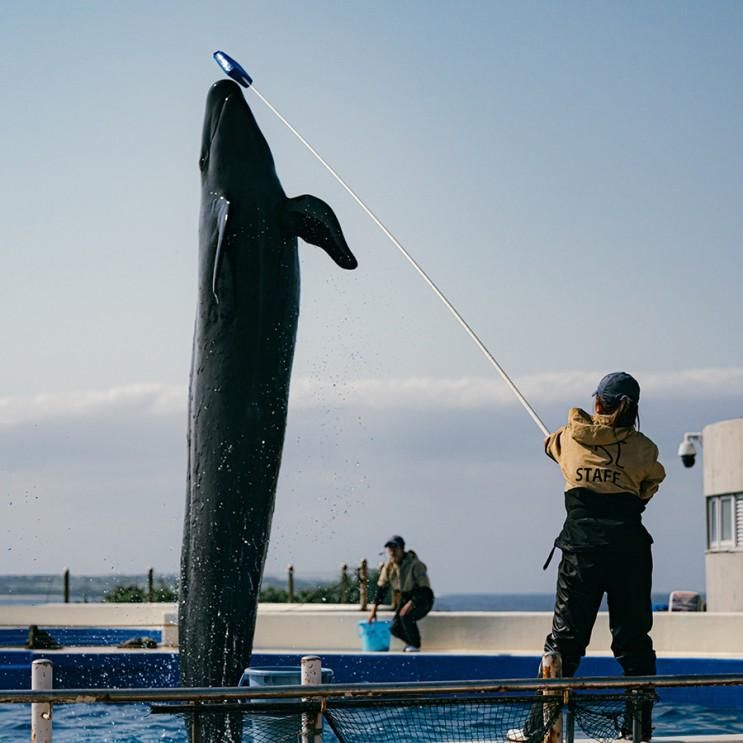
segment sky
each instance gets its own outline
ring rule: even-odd
[[[105,572],[177,571],[185,496],[186,396],[196,298],[196,255],[200,185],[197,165],[206,92],[221,75],[210,54],[224,48],[247,68],[260,91],[346,179],[451,299],[552,429],[563,424],[570,406],[588,407],[597,381],[606,371],[628,370],[640,380],[642,430],[657,442],[669,475],[644,518],[655,539],[655,589],[704,589],[705,540],[701,466],[684,471],[675,453],[684,432],[743,414],[742,292],[743,110],[743,7],[740,3],[332,2],[8,2],[3,3],[0,46],[2,172],[0,198],[2,356],[0,400],[0,573]],[[301,244],[302,298],[286,442],[266,572],[277,576],[292,562],[298,577],[332,577],[343,563],[378,562],[385,539],[400,532],[428,565],[435,592],[550,592],[556,572],[540,568],[563,519],[562,478],[542,450],[542,435],[488,363],[382,233],[271,112],[248,90],[247,98],[269,143],[287,195],[311,193],[332,204],[360,268],[341,272],[319,248]]]

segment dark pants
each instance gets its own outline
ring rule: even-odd
[[[652,557],[649,545],[638,550],[610,552],[564,552],[559,568],[552,631],[547,637],[544,646],[545,652],[558,652],[562,657],[562,672],[564,677],[573,677],[588,645],[603,595],[607,595],[610,628],[612,636],[612,652],[627,676],[656,675],[656,658],[649,632],[653,622],[651,595]],[[649,741],[652,730],[652,701],[642,703],[642,738]],[[629,713],[624,722],[625,733],[632,730]]]
[[[420,632],[417,626],[417,622],[424,617],[431,611],[433,604],[433,598],[421,600],[417,600],[412,609],[404,616],[400,616],[399,612],[402,607],[407,603],[407,599],[403,595],[392,621],[390,629],[392,635],[402,640],[405,644],[418,648],[421,646],[421,639]]]
[[[603,595],[607,594],[610,628],[612,635],[612,652],[624,670],[625,676],[654,675],[656,671],[656,659],[649,633],[653,621],[651,595],[652,558],[649,546],[641,549],[623,552],[564,552],[559,568],[552,631],[545,640],[545,652],[560,652],[563,664],[563,676],[569,677],[574,675],[589,643],[591,634]]]

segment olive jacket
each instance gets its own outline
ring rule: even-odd
[[[433,601],[433,595],[426,565],[419,559],[414,551],[408,549],[404,554],[402,561],[398,564],[392,559],[387,560],[380,572],[377,584],[377,595],[374,603],[380,603],[388,586],[395,592],[399,592],[403,602],[412,599],[414,604],[418,601]]]

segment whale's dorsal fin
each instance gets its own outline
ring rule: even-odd
[[[218,236],[214,259],[212,281],[212,293],[217,304],[219,304],[219,299],[217,287],[218,278],[223,260],[223,244],[225,231],[229,213],[230,202],[224,196],[220,196],[216,203],[215,208],[217,220],[218,232]]]
[[[284,209],[284,222],[287,229],[292,235],[300,237],[305,241],[323,248],[328,255],[341,267],[347,269],[353,269],[357,267],[357,261],[348,246],[342,232],[338,219],[329,205],[317,197],[310,195],[303,195],[287,200]]]

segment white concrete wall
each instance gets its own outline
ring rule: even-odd
[[[425,650],[441,652],[516,653],[540,654],[551,625],[551,612],[498,613],[478,612],[433,612],[420,623]],[[254,646],[256,650],[285,650],[302,652],[357,651],[361,649],[357,623],[366,618],[366,614],[345,606],[272,604],[260,606]],[[33,623],[42,627],[67,626],[98,626],[161,627],[165,632],[166,644],[177,644],[177,610],[174,604],[60,604],[52,605],[0,607],[0,626],[26,627]],[[743,656],[743,613],[664,613],[655,613],[655,623],[652,635],[656,649],[661,655]],[[607,613],[598,616],[589,652],[611,652]],[[401,644],[393,639],[393,649],[401,649]],[[380,612],[380,619],[390,615]]]
[[[420,624],[425,650],[447,652],[518,653],[541,654],[545,638],[551,627],[551,612],[508,613],[448,612],[432,612]],[[255,641],[255,649],[274,650],[286,648],[317,651],[328,650],[359,650],[361,645],[357,632],[357,623],[364,615],[354,612],[329,613],[308,611],[298,613],[260,612]],[[656,613],[652,635],[656,651],[662,654],[697,655],[743,655],[743,614],[673,613]],[[609,654],[611,641],[607,613],[600,613],[595,626],[589,651]],[[393,649],[400,649],[402,644],[393,639]]]
[[[164,614],[169,613],[177,618],[177,608],[176,604],[158,603],[105,603],[69,603],[26,605],[0,605],[0,626],[27,626],[34,623],[40,626],[107,627],[143,627],[148,626],[157,627],[162,625]]]
[[[703,431],[704,497],[715,495],[743,492],[743,417],[707,425]],[[709,550],[705,553],[706,597],[709,612],[743,612],[743,549],[738,548],[725,551]]]
[[[705,495],[711,495],[735,492],[743,492],[743,417],[719,422],[706,426],[703,431],[704,491]]]
[[[706,597],[709,612],[730,612],[743,611],[743,551],[737,550],[729,551],[707,551],[705,555]]]

